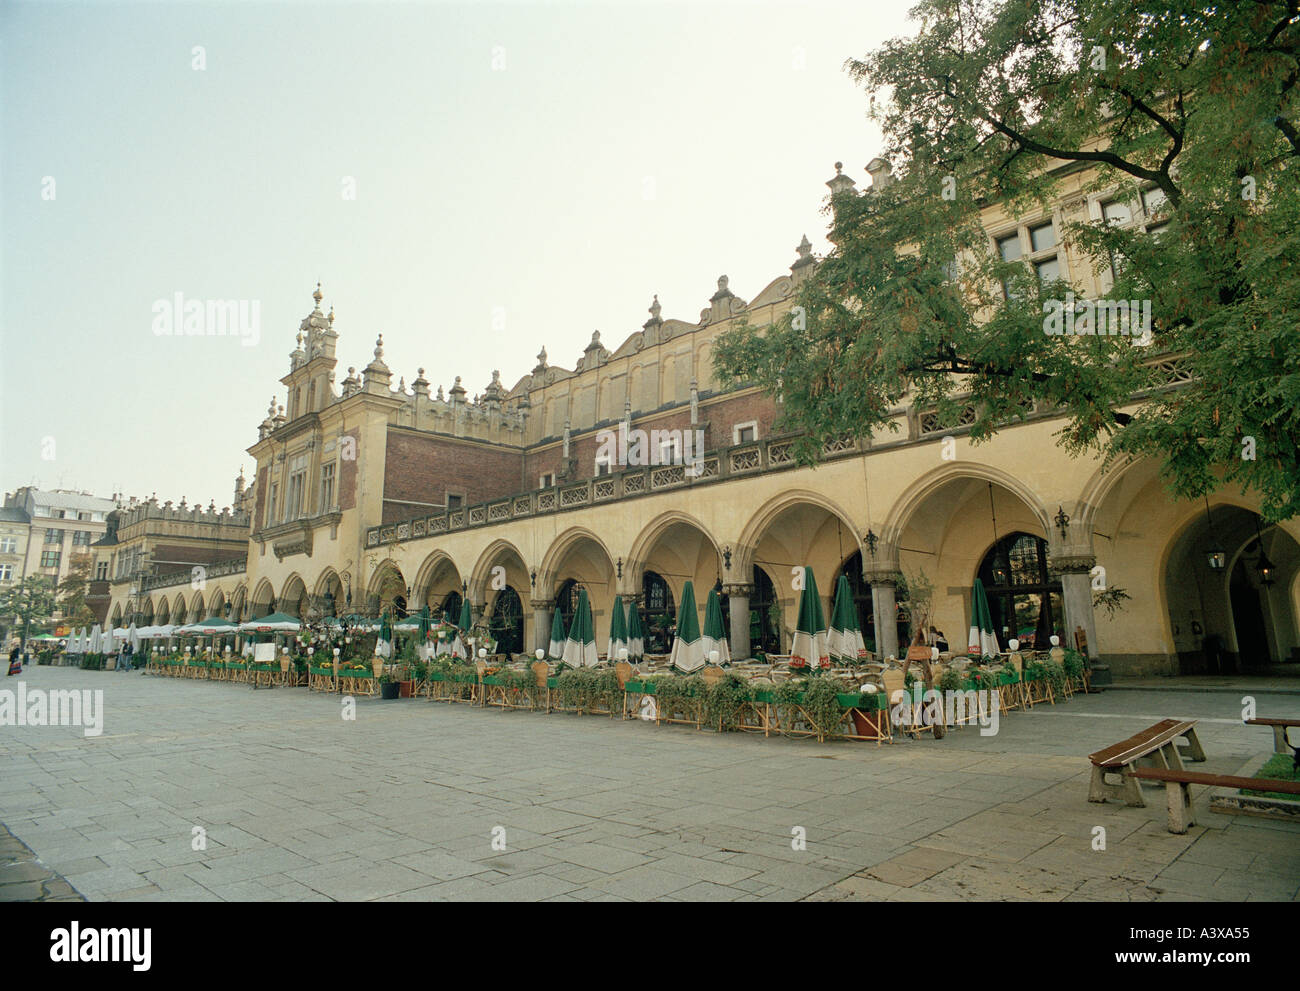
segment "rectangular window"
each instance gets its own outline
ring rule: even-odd
[[[447,509],[451,511],[462,509],[464,498],[462,494],[456,494],[448,493],[446,497]]]
[[[612,466],[610,458],[607,454],[597,458],[595,462],[595,474],[597,477],[612,474]]]
[[[1019,260],[1022,255],[1022,248],[1019,234],[1014,234],[997,239],[998,251],[1003,261],[1009,262]]]
[[[270,498],[267,506],[266,521],[267,526],[273,525],[276,520],[276,504],[278,493],[278,483],[272,483],[270,487]]]
[[[1035,270],[1039,280],[1040,284],[1053,281],[1060,278],[1060,272],[1059,261],[1055,256],[1035,263]]]
[[[757,424],[755,420],[747,423],[738,424],[733,427],[733,440],[735,444],[742,444],[751,443],[757,440]]]
[[[1057,245],[1053,224],[1050,222],[1030,229],[1031,251],[1037,252],[1051,249]]]
[[[91,514],[88,512],[78,512],[77,517],[78,521],[91,521]]]
[[[679,446],[676,439],[668,439],[661,442],[660,449],[660,464],[665,465],[673,465],[682,463]]]
[[[332,511],[335,504],[334,492],[335,488],[335,462],[330,462],[322,466],[322,471],[319,512],[324,513]]]
[[[58,567],[61,559],[61,551],[43,551],[41,558],[41,567]]]
[[[1163,211],[1167,205],[1167,197],[1164,191],[1158,187],[1153,187],[1143,191],[1142,196],[1144,209],[1148,217],[1153,216]]]
[[[0,553],[9,554],[16,553],[17,543],[16,538],[10,537],[0,538]]]
[[[304,512],[306,473],[308,455],[304,453],[292,459],[289,466],[290,473],[287,487],[283,519],[287,521],[298,519]]]
[[[97,563],[96,570],[96,579],[102,581],[108,579],[108,562],[102,561]]]
[[[92,531],[74,531],[72,542],[74,546],[89,546],[92,541]]]
[[[9,564],[0,565],[0,581],[8,581],[12,579],[13,575],[13,566]]]
[[[44,542],[47,544],[62,544],[63,540],[63,530],[56,528],[47,528]]]
[[[1105,221],[1110,224],[1120,225],[1129,223],[1132,218],[1132,212],[1130,204],[1125,200],[1113,200],[1102,204],[1102,214]]]
[[[540,476],[539,481],[539,488],[545,489],[551,487],[555,484],[555,478],[554,473],[545,473]]]

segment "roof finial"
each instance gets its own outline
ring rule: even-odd
[[[379,334],[377,338],[374,353],[375,359],[381,359],[383,355],[383,341],[382,334]]]
[[[323,296],[321,290],[321,284],[318,279],[317,287],[313,294],[313,298],[318,306],[321,301]]]
[[[335,318],[334,313],[334,309],[332,305],[328,315],[328,320],[331,326]]]

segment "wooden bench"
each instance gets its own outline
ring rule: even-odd
[[[1292,750],[1287,739],[1287,728],[1300,726],[1300,719],[1264,718],[1253,718],[1244,721],[1248,725],[1257,725],[1268,726],[1272,728],[1274,737],[1274,752],[1278,754],[1289,754]]]
[[[1109,798],[1120,799],[1132,807],[1146,807],[1139,783],[1133,775],[1137,761],[1150,757],[1160,760],[1166,769],[1182,770],[1182,754],[1192,761],[1203,762],[1206,758],[1196,734],[1194,721],[1166,719],[1120,742],[1088,756],[1093,766],[1088,801],[1103,803]],[[1107,774],[1120,774],[1119,784],[1106,781]],[[1177,746],[1178,738],[1186,738],[1187,745],[1184,749]]]
[[[1300,795],[1300,781],[1291,781],[1234,776],[1167,768],[1137,768],[1131,772],[1133,779],[1160,781],[1165,784],[1168,806],[1168,828],[1171,833],[1184,834],[1193,824],[1190,784]]]

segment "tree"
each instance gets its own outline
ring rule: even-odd
[[[86,603],[93,564],[90,554],[79,554],[70,559],[68,574],[58,583],[58,605],[64,621],[75,627],[92,624],[96,621],[94,613]]]
[[[1300,16],[1294,1],[1210,5],[1179,0],[926,0],[913,10],[920,31],[846,64],[850,75],[872,93],[871,115],[883,128],[896,181],[833,197],[832,252],[800,287],[792,314],[761,332],[743,325],[720,338],[715,365],[725,377],[765,386],[781,397],[784,427],[804,433],[796,451],[806,464],[829,438],[897,429],[890,412],[906,397],[947,425],[969,416],[972,441],[983,442],[1039,404],[1066,417],[1058,440],[1067,451],[1154,457],[1175,496],[1197,497],[1231,481],[1259,494],[1264,515],[1274,521],[1300,513],[1300,266],[1300,187],[1295,170],[1300,151]],[[1078,263],[1117,270],[1107,301],[1149,301],[1150,337],[1052,335],[1051,330],[1080,287],[999,257],[981,220],[1000,201],[1017,216],[1041,212],[1065,197],[1118,189],[1125,199],[1146,204],[1159,235],[1132,226],[1072,221],[1056,232]]]
[[[52,615],[54,606],[54,596],[47,578],[38,575],[28,577],[0,589],[0,615],[21,626],[20,649],[25,645],[33,624],[40,625],[49,621]]]

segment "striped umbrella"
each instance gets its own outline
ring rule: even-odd
[[[594,666],[599,662],[594,633],[594,625],[586,589],[580,590],[578,606],[565,643],[563,658],[564,662],[572,667]]]
[[[558,607],[553,610],[553,618],[548,651],[548,658],[557,661],[563,660],[566,636],[561,613]]]
[[[977,577],[974,582],[972,597],[972,615],[968,638],[968,654],[978,656],[997,656],[1000,650],[982,580]]]
[[[793,661],[801,661],[812,667],[829,667],[830,661],[827,639],[827,630],[812,568],[804,567],[804,586],[800,599],[796,625],[791,652]]]
[[[640,611],[635,602],[630,605],[628,626],[627,643],[629,654],[629,662],[638,663],[644,658],[644,630],[640,615]]]
[[[681,602],[679,607],[676,636],[673,643],[670,662],[671,666],[688,673],[703,667],[706,662],[706,654],[700,629],[692,582],[685,581]]]
[[[847,576],[841,574],[838,579],[835,599],[828,637],[828,650],[832,665],[854,666],[867,656]]]
[[[624,608],[621,595],[616,595],[613,605],[613,613],[611,621],[609,644],[607,657],[610,662],[618,662],[620,658],[620,650],[628,649],[630,658]]]
[[[717,663],[721,665],[729,664],[731,660],[729,643],[726,637],[719,596],[716,588],[711,588],[706,604],[704,628],[702,634],[703,649],[706,659],[710,657],[712,651],[718,651],[719,658]]]

